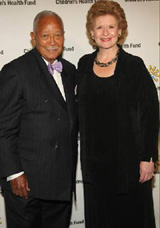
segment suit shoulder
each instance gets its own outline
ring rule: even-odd
[[[34,58],[31,51],[28,52],[20,56],[15,59],[4,65],[4,68],[16,68],[17,70],[23,68],[21,67],[26,68],[24,67],[30,65],[31,62],[33,62],[33,58]]]

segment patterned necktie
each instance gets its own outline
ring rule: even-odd
[[[57,62],[52,64],[50,63],[48,64],[48,68],[49,72],[53,75],[55,69],[56,71],[61,73],[63,68],[62,64],[59,60],[59,63],[57,60]]]

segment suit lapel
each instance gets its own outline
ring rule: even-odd
[[[66,98],[66,102],[68,113],[69,113],[70,123],[72,123],[74,118],[73,113],[74,115],[74,105],[73,105],[75,102],[74,97],[75,99],[73,87],[71,85],[70,78],[68,74],[70,74],[67,71],[67,67],[64,61],[62,60],[64,59],[60,59],[60,60],[62,63],[64,71],[63,69],[62,74],[62,80],[64,88],[64,90]]]
[[[64,100],[60,91],[53,77],[49,72],[46,64],[42,58],[41,56],[36,49],[33,49],[32,51],[36,58],[37,63],[40,70],[39,81],[44,85],[42,86],[46,85],[52,96],[54,96],[54,98],[58,100],[58,102],[62,105],[64,109],[67,109],[65,100]]]

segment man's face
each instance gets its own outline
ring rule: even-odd
[[[32,41],[44,59],[51,63],[53,63],[56,58],[62,53],[63,49],[64,37],[64,33],[62,25],[58,18],[54,16],[44,16],[39,19],[34,33],[33,31],[31,34]]]

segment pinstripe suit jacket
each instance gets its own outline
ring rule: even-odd
[[[64,100],[53,78],[49,73],[46,64],[36,49],[31,50],[31,51],[6,65],[2,69],[0,79],[0,176],[4,188],[10,189],[10,184],[5,181],[6,177],[13,174],[24,170],[29,182],[30,192],[30,196],[44,199],[59,200],[70,200],[75,174],[77,151],[77,130],[76,101],[74,92],[75,84],[75,66],[62,58],[59,58],[63,65],[62,79],[66,98],[66,103]]]

